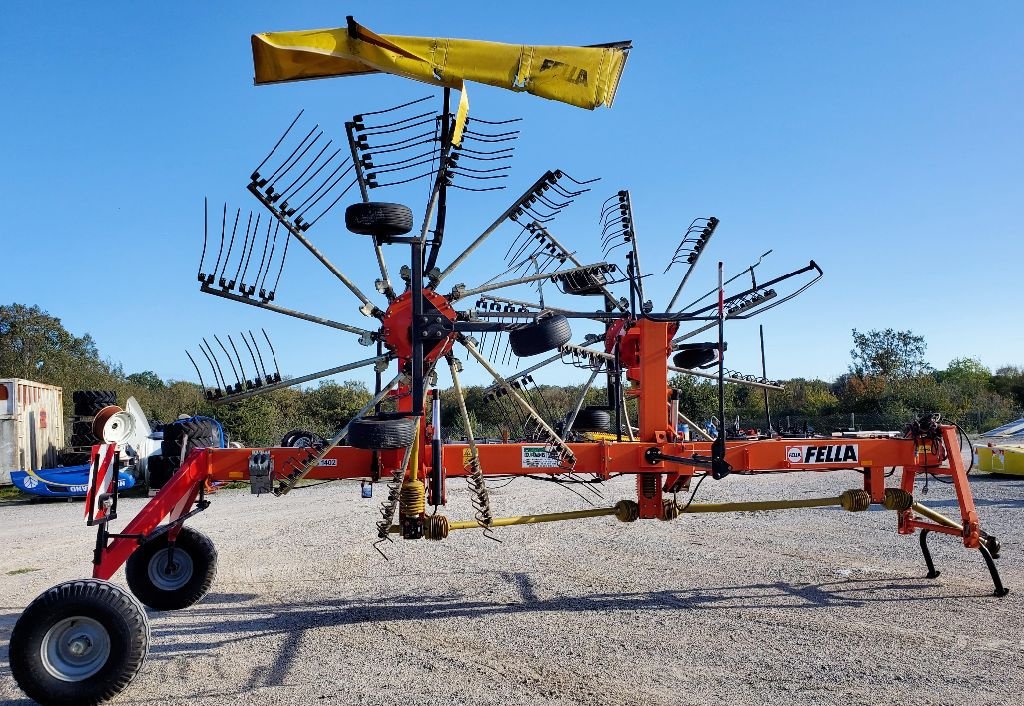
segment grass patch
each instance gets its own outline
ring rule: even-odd
[[[0,486],[0,500],[12,500],[26,497],[16,486],[10,485],[12,486]]]
[[[17,569],[7,572],[7,575],[11,576],[29,573],[42,570],[38,568],[20,568],[22,569]]]

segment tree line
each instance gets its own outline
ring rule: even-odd
[[[360,381],[324,381],[315,387],[281,389],[228,405],[214,406],[206,400],[199,385],[186,381],[165,380],[153,371],[126,372],[119,363],[103,357],[90,335],[69,333],[58,318],[33,305],[0,305],[0,377],[26,378],[64,388],[65,415],[71,415],[71,391],[86,389],[114,390],[121,401],[133,395],[153,421],[168,422],[183,414],[216,416],[234,439],[251,446],[275,445],[286,431],[299,427],[329,437],[369,401],[372,392]],[[939,411],[971,430],[986,429],[1014,418],[1024,406],[1024,367],[1006,366],[993,372],[974,359],[957,359],[940,371],[927,364],[925,340],[909,331],[884,330],[854,331],[849,371],[832,381],[798,378],[782,381],[786,389],[769,393],[774,429],[810,423],[820,432],[824,426],[843,425],[840,418],[852,413],[873,428],[898,428],[919,411]],[[522,425],[522,418],[508,398],[490,399],[481,385],[464,388],[467,410],[478,434],[495,435]],[[679,374],[670,383],[679,393],[681,410],[699,424],[718,413],[716,382]],[[744,428],[766,428],[763,392],[759,389],[737,385],[726,385],[726,422],[739,417]],[[583,390],[580,385],[533,385],[521,392],[550,423],[564,416]],[[461,435],[458,404],[451,389],[442,390],[442,424],[451,435]],[[602,387],[589,390],[584,404],[603,404],[607,395]],[[630,405],[629,418],[635,423],[635,406]]]

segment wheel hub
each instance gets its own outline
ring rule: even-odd
[[[172,556],[170,548],[165,548],[154,554],[150,561],[147,573],[152,584],[163,591],[175,591],[186,585],[193,575],[193,562],[188,553],[179,548],[175,548]]]
[[[412,302],[411,291],[406,291],[390,304],[383,319],[382,334],[385,345],[400,358],[407,359],[412,356],[411,325],[412,321]],[[432,290],[424,288],[423,293],[428,310],[424,312],[425,321],[420,322],[421,333],[436,330],[440,327],[447,327],[456,319],[456,312],[446,298]],[[451,350],[456,336],[455,332],[449,332],[438,340],[435,336],[424,340],[424,359],[428,362],[434,361]]]
[[[105,627],[95,619],[79,616],[62,619],[48,630],[44,636],[40,646],[40,657],[46,671],[55,678],[67,682],[76,682],[84,680],[96,674],[108,660],[110,653],[110,637]]]

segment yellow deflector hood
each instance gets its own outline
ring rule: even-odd
[[[515,91],[523,91],[542,97],[589,109],[604,105],[611,107],[630,46],[629,42],[585,47],[516,45],[472,40],[377,35],[349,18],[347,28],[264,33],[251,36],[256,84],[384,72],[440,86],[462,90],[464,81],[473,81]]]

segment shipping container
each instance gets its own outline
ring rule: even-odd
[[[0,379],[0,485],[11,484],[10,471],[15,470],[52,468],[57,466],[59,452],[63,449],[65,441],[62,388],[22,379]]]

